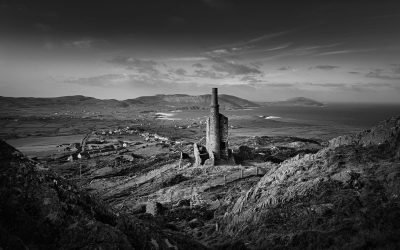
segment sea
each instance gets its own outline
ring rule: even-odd
[[[330,103],[322,107],[314,106],[267,106],[248,108],[236,110],[221,110],[220,113],[226,115],[229,119],[230,132],[232,136],[292,136],[328,140],[340,135],[355,133],[372,127],[376,125],[380,122],[393,116],[400,116],[400,104],[378,104]],[[182,111],[178,110],[170,113],[165,113],[168,120],[181,120],[204,121],[208,114],[208,111]]]

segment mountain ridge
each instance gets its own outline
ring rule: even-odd
[[[294,97],[283,101],[267,102],[263,102],[264,105],[270,105],[289,106],[305,106],[320,107],[324,107],[325,105],[324,103],[314,100],[310,98],[302,97]]]
[[[95,105],[107,105],[111,107],[127,107],[137,105],[149,105],[147,106],[164,105],[176,106],[183,105],[189,105],[203,107],[208,107],[211,100],[211,95],[200,95],[196,96],[181,94],[166,95],[160,94],[162,95],[147,96],[143,96],[135,98],[123,100],[109,99],[100,99],[79,95],[70,96],[52,97],[6,97],[0,96],[0,104],[4,107],[34,107],[50,105],[68,105],[72,106]],[[219,102],[221,109],[237,109],[251,107],[257,107],[260,105],[245,99],[230,95],[219,95]]]

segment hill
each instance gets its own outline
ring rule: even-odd
[[[49,98],[17,97],[0,97],[0,105],[2,108],[0,115],[8,116],[12,115],[21,116],[30,116],[34,114],[38,116],[59,115],[64,115],[84,117],[107,117],[117,113],[123,114],[123,113],[131,115],[136,111],[140,112],[145,110],[152,111],[158,111],[178,109],[209,109],[211,95],[206,95],[194,96],[179,94],[174,95],[165,95],[145,96],[132,99],[123,100],[107,99],[100,99],[78,95],[76,96],[69,96]],[[239,109],[260,106],[257,104],[235,96],[225,95],[219,95],[220,110],[229,109]]]
[[[400,117],[384,121],[374,128],[357,134],[339,137],[331,140],[327,147],[314,154],[299,155],[285,161],[269,170],[260,181],[238,199],[226,214],[224,221],[224,232],[228,235],[235,235],[245,242],[257,239],[256,248],[263,249],[368,249],[372,248],[389,249],[398,249],[400,244]]]
[[[132,104],[141,104],[134,101],[127,102],[113,99],[100,99],[78,95],[75,96],[69,96],[46,98],[22,97],[0,97],[0,105],[5,108],[7,107],[10,108],[14,107],[21,108],[47,107],[50,106],[54,107],[71,106],[106,106],[114,108],[122,107],[126,107]]]
[[[148,105],[159,105],[182,106],[196,106],[200,108],[208,108],[210,104],[211,100],[211,95],[203,95],[195,96],[180,94],[173,95],[162,95],[148,96],[140,97],[135,99],[127,100],[127,102],[136,101]],[[237,109],[249,107],[258,107],[259,105],[255,103],[235,96],[227,95],[219,95],[219,104],[221,109]]]
[[[322,103],[309,98],[301,97],[294,97],[296,98],[291,98],[284,101],[271,102],[267,102],[263,103],[266,105],[270,105],[289,106],[309,106],[322,107],[325,105]]]
[[[115,214],[109,207],[76,186],[76,181],[69,181],[46,169],[39,164],[27,158],[20,152],[0,139],[0,200],[0,249],[205,249],[204,246],[191,239],[186,235],[163,228],[154,218],[150,216],[139,218],[126,214]]]

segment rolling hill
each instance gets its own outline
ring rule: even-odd
[[[324,104],[315,100],[309,98],[301,97],[293,97],[295,98],[291,98],[284,101],[270,102],[265,102],[262,104],[269,105],[290,106],[308,106],[321,107],[325,106]]]
[[[103,107],[116,109],[119,108],[150,107],[157,107],[161,106],[166,107],[179,107],[177,108],[186,107],[198,109],[208,108],[211,100],[211,96],[207,95],[193,96],[181,94],[177,94],[173,95],[165,95],[145,96],[126,100],[104,99],[100,99],[78,95],[74,96],[68,96],[48,98],[20,97],[0,97],[0,105],[4,108],[13,109],[11,108],[20,109],[50,108],[81,107],[87,109],[94,107]],[[250,101],[234,96],[226,95],[220,95],[219,98],[220,109],[237,109],[249,107],[257,107],[259,105]]]

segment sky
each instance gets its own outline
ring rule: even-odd
[[[211,0],[77,1],[36,1],[0,0],[0,95],[44,97],[82,95],[106,99],[129,99],[144,95],[167,94],[209,94],[212,87],[218,87],[221,94],[229,94],[255,101],[275,101],[301,96],[324,102],[372,102],[377,103],[400,102],[400,1],[339,0],[333,1],[298,0],[294,1]]]

